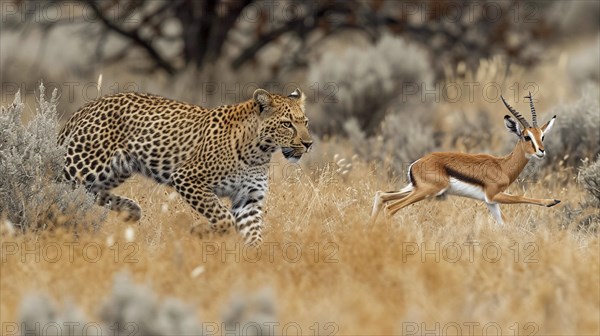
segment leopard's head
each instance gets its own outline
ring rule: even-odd
[[[304,109],[305,95],[300,89],[297,89],[287,96],[282,96],[270,93],[262,89],[258,89],[254,92],[253,97],[258,107],[261,120],[259,133],[262,140],[270,143],[280,148],[285,158],[293,162],[298,160],[311,148],[313,141],[308,129],[308,119],[305,115]]]

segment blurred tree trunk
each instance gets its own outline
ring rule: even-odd
[[[195,64],[200,69],[206,63],[214,63],[221,54],[228,33],[234,26],[245,7],[253,2],[253,0],[246,0],[223,2],[211,0],[186,0],[176,7],[175,14],[182,26],[182,37],[184,45],[183,55],[185,64]]]

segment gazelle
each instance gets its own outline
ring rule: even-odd
[[[411,164],[408,170],[409,184],[398,192],[384,192],[378,191],[375,196],[371,219],[368,226],[374,223],[383,207],[386,206],[386,211],[391,216],[404,207],[432,196],[456,195],[484,201],[492,215],[499,224],[503,224],[505,220],[498,204],[514,204],[519,203],[534,204],[549,207],[559,204],[560,200],[550,199],[536,199],[508,194],[504,192],[520,174],[532,156],[541,159],[546,155],[543,143],[544,137],[552,128],[556,119],[556,115],[542,126],[538,127],[536,113],[531,93],[524,98],[529,98],[533,126],[518,112],[511,107],[501,95],[504,104],[517,121],[508,115],[504,116],[504,122],[507,129],[519,138],[512,152],[505,156],[499,157],[483,154],[472,154],[449,152],[432,153],[421,158]]]

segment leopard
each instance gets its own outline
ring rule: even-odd
[[[66,181],[82,185],[96,197],[96,203],[116,212],[124,213],[126,221],[139,221],[142,216],[141,207],[132,199],[114,194],[112,190],[136,174],[144,176],[158,183],[172,187],[195,211],[208,220],[209,231],[225,235],[233,226],[246,244],[256,246],[263,242],[263,211],[268,190],[270,163],[274,153],[280,151],[285,159],[295,163],[312,148],[313,140],[309,130],[305,107],[306,95],[298,88],[285,97],[257,87],[250,99],[237,104],[207,108],[148,93],[130,92],[107,95],[88,102],[73,114],[59,132],[58,143],[66,147],[63,173]],[[230,206],[225,205],[224,198],[230,199]]]

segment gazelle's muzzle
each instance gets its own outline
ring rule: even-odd
[[[542,148],[542,150],[538,149],[535,154],[536,157],[540,159],[544,158],[545,156],[545,152]]]

